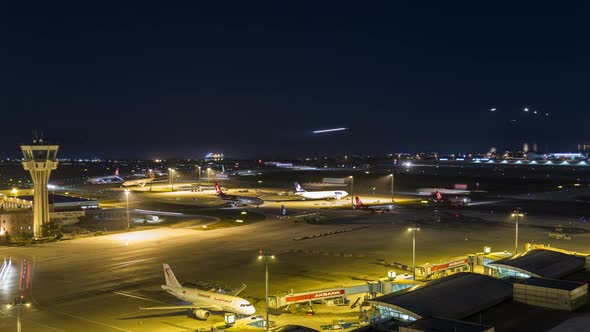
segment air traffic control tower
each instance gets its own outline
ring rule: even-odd
[[[30,172],[34,185],[34,199],[33,204],[34,220],[34,237],[38,238],[42,237],[42,227],[43,223],[49,222],[49,212],[48,191],[47,186],[51,171],[56,169],[58,164],[56,157],[59,147],[58,145],[44,145],[43,139],[35,139],[32,145],[22,145],[21,148],[24,158],[22,162],[24,169]]]

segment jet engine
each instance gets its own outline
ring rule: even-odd
[[[206,320],[209,318],[210,314],[210,312],[206,310],[199,309],[195,309],[194,312],[195,316],[200,319],[205,320]]]

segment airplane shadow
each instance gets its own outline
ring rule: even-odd
[[[147,314],[125,317],[117,318],[120,320],[134,320],[138,319],[157,318],[171,317],[178,316],[185,316],[188,318],[194,318],[190,310],[185,310],[176,311],[172,312],[162,313]]]

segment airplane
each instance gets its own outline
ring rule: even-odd
[[[294,194],[302,197],[305,199],[315,200],[322,199],[335,199],[339,200],[349,195],[347,192],[342,190],[332,191],[315,191],[309,192],[303,189],[298,182],[294,182],[295,188],[296,190]]]
[[[228,195],[224,193],[216,181],[215,185],[216,195],[223,200],[230,202],[231,205],[235,207],[242,205],[254,205],[257,207],[265,202],[263,200],[257,197],[247,196]]]
[[[89,178],[85,181],[88,183],[93,184],[109,184],[122,183],[125,181],[119,175],[119,168],[117,168],[114,174],[115,175],[110,175],[97,177]]]
[[[366,210],[371,211],[375,213],[382,213],[389,212],[393,211],[395,207],[394,204],[379,204],[367,205],[363,204],[359,197],[357,195],[355,198],[355,205],[353,205],[353,209]]]
[[[197,318],[203,320],[207,320],[210,316],[210,311],[235,313],[239,315],[244,315],[249,316],[254,314],[256,310],[248,301],[237,296],[247,287],[245,285],[227,294],[201,290],[194,288],[184,287],[179,283],[169,265],[163,264],[164,273],[166,284],[160,287],[173,296],[183,301],[192,303],[188,305],[158,306],[159,307],[140,307],[140,310],[162,310],[191,309]]]
[[[463,196],[454,196],[444,195],[440,193],[442,192],[437,191],[431,195],[430,200],[436,203],[446,204],[458,206],[462,205],[465,206],[471,203],[471,199],[469,197]]]
[[[148,177],[144,178],[128,180],[123,182],[121,185],[123,187],[142,186],[143,188],[145,185],[150,183],[154,181],[155,177],[155,173],[151,170],[149,170],[148,173]]]

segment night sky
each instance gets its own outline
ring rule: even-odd
[[[197,157],[208,151],[223,151],[228,155],[242,157],[429,151],[452,152],[519,148],[523,142],[536,143],[543,150],[575,150],[578,143],[589,142],[588,125],[590,118],[590,31],[589,8],[581,2],[467,2],[451,6],[445,2],[370,2],[239,1],[171,8],[169,2],[138,2],[127,7],[80,2],[77,6],[33,5],[0,8],[0,105],[2,112],[1,155],[19,154],[18,144],[30,141],[32,129],[43,130],[46,137],[62,145],[61,156],[136,157]],[[317,135],[310,134],[313,130],[347,126],[347,131]]]

